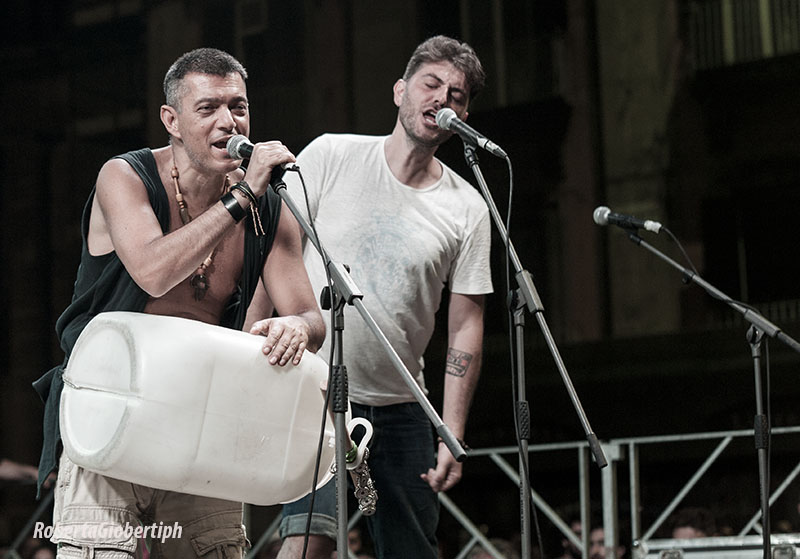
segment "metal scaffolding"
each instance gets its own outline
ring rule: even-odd
[[[732,536],[699,538],[688,540],[655,538],[672,513],[676,511],[693,488],[697,486],[734,440],[753,437],[753,430],[740,430],[632,438],[613,439],[601,444],[610,464],[599,472],[603,523],[607,559],[617,559],[616,550],[620,542],[620,502],[629,502],[631,559],[745,559],[762,557],[762,538],[759,521],[761,513],[758,509],[740,528],[738,534]],[[641,470],[643,462],[639,452],[649,447],[695,443],[707,440],[713,447],[652,523],[648,526],[642,526]],[[582,527],[591,525],[590,473],[591,457],[586,441],[529,445],[530,454],[558,452],[572,454],[570,465],[577,464],[578,502]],[[471,538],[460,550],[457,559],[465,558],[473,547],[480,545],[497,559],[506,559],[477,526],[448,495],[440,493],[440,501],[444,510],[450,513]],[[532,488],[531,498],[534,505],[557,531],[582,551],[584,559],[589,557],[589,530],[576,535],[558,511],[563,504],[553,505]],[[519,487],[519,473],[512,461],[518,457],[517,446],[467,450],[470,461],[488,458],[511,483]],[[786,559],[800,557],[800,534],[771,534],[773,559]],[[800,454],[794,467],[782,480],[777,480],[770,496],[770,507],[800,474]],[[800,426],[771,429],[772,437],[786,437],[800,434]],[[628,484],[618,485],[618,474],[622,465],[627,465]],[[268,541],[277,529],[277,522],[273,522],[260,539]],[[353,526],[359,517],[358,512],[351,517],[349,525]],[[252,549],[257,552],[261,541]]]

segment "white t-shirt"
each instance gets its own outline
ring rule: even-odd
[[[391,172],[385,157],[384,146],[387,137],[325,134],[312,141],[298,156],[298,163],[308,190],[309,203],[319,238],[332,261],[348,265],[352,278],[363,294],[364,305],[424,391],[423,354],[429,342],[445,283],[453,293],[472,295],[491,293],[492,289],[489,257],[491,240],[488,209],[481,195],[466,181],[442,163],[443,175],[437,183],[424,189],[416,189],[400,183]],[[345,312],[343,355],[348,375],[350,401],[377,406],[413,401],[413,394],[355,308],[347,306]],[[318,295],[327,282],[322,260],[313,244],[305,241],[304,259],[314,291]],[[305,215],[306,206],[299,177],[289,171],[284,177],[289,192]],[[324,313],[328,327],[327,340],[318,354],[327,360],[331,335],[329,316]]]

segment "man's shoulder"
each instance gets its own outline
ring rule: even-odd
[[[332,151],[340,151],[345,152],[354,149],[362,149],[371,145],[376,145],[385,140],[386,136],[381,136],[345,133],[325,133],[314,139],[309,145],[307,149],[322,149]]]
[[[437,158],[443,169],[443,178],[448,184],[449,188],[457,192],[458,200],[467,205],[473,206],[488,211],[483,197],[473,184],[453,170],[443,162]]]
[[[306,165],[306,169],[322,169],[327,176],[332,176],[336,169],[347,169],[354,165],[358,166],[374,159],[380,151],[384,137],[353,134],[325,133],[312,140],[299,154],[297,160],[301,169]]]
[[[159,165],[164,164],[162,155],[158,154],[160,150],[156,150],[146,147],[115,155],[107,160],[102,167],[98,179],[98,184],[104,182],[104,179],[111,177],[113,182],[121,180],[127,180],[136,182],[142,180],[147,187],[151,183],[160,186]]]
[[[128,161],[145,162],[154,161],[155,159],[153,151],[148,147],[144,147],[138,149],[118,154],[112,157],[111,160],[120,159]]]

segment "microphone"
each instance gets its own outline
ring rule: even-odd
[[[245,135],[234,135],[228,141],[226,146],[229,156],[233,159],[250,159],[254,146]],[[272,169],[271,183],[279,182],[286,170],[293,171],[299,171],[299,166],[294,162],[288,162]]]
[[[498,157],[507,158],[506,152],[496,144],[485,137],[457,117],[456,113],[451,108],[442,108],[437,113],[435,119],[437,124],[440,128],[454,132],[460,136],[463,140],[486,150]]]
[[[611,224],[619,226],[628,229],[644,229],[658,234],[662,227],[661,223],[650,220],[642,220],[635,217],[623,214],[619,214],[612,212],[607,206],[599,206],[594,210],[593,215],[594,222],[599,225],[604,226]]]

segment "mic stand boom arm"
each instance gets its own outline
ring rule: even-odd
[[[778,339],[800,354],[800,343],[786,334],[777,326],[755,310],[747,307],[735,301],[706,281],[699,275],[683,266],[640,238],[635,232],[629,231],[629,239],[636,244],[641,246],[682,272],[687,281],[691,281],[700,286],[716,299],[724,302],[732,308],[742,314],[743,318],[749,322],[757,329],[768,336]]]
[[[607,463],[600,445],[596,436],[592,430],[548,326],[543,314],[544,309],[530,273],[522,267],[518,256],[511,241],[480,169],[474,146],[464,142],[465,157],[474,174],[489,208],[492,217],[503,242],[509,252],[519,290],[529,312],[535,315],[547,343],[549,349],[562,377],[585,432],[595,460],[599,467],[605,467]]]
[[[531,492],[527,473],[528,455],[529,419],[528,404],[523,397],[525,390],[524,349],[524,321],[523,310],[526,306],[528,311],[535,316],[584,430],[591,451],[600,469],[606,466],[607,462],[596,435],[592,430],[543,314],[544,308],[530,273],[523,268],[489,190],[479,165],[474,144],[463,140],[465,160],[472,170],[515,270],[515,278],[518,286],[514,293],[509,294],[510,303],[515,309],[513,313],[517,354],[517,368],[516,383],[518,387],[518,398],[516,415],[520,433],[520,479],[522,559],[529,559],[531,555],[530,546],[530,514]]]

